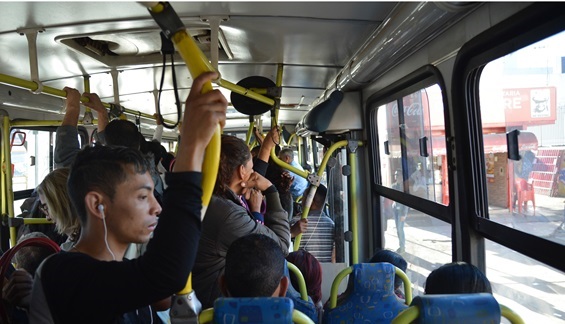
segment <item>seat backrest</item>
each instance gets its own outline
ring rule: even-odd
[[[290,298],[282,297],[263,297],[259,298],[220,298],[215,301],[213,319],[214,323],[230,324],[235,323],[272,323],[283,324],[292,323],[293,310],[294,304]]]
[[[471,294],[450,294],[426,295],[415,297],[410,307],[397,316],[392,323],[397,324],[411,323],[416,320],[420,324],[443,323],[471,324],[472,323],[500,323],[501,319],[501,315],[509,319],[511,323],[520,324],[524,321],[516,314],[506,307],[499,305],[493,295],[488,293],[475,293]]]
[[[352,319],[374,323],[390,323],[400,312],[408,307],[402,301],[398,299],[394,292],[395,267],[389,263],[363,263],[353,265],[352,273],[349,280],[353,280],[353,290],[334,308],[325,310],[323,318],[323,323],[340,323],[347,319]]]

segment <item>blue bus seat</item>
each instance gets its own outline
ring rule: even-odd
[[[354,323],[358,322],[385,323],[389,323],[402,311],[408,307],[394,293],[395,266],[389,263],[364,263],[353,265],[350,280],[353,280],[353,289],[335,308],[325,309],[322,323]]]
[[[392,323],[397,324],[411,323],[416,320],[419,324],[444,323],[462,324],[483,323],[500,323],[501,319],[501,315],[509,319],[511,323],[518,324],[524,323],[520,316],[515,313],[508,308],[498,303],[492,294],[486,293],[475,293],[471,294],[449,294],[427,295],[419,296],[414,298],[410,307],[397,316]]]
[[[311,319],[315,323],[319,322],[318,314],[315,305],[313,301],[310,297],[306,295],[307,300],[304,300],[304,296],[294,288],[290,282],[290,279],[288,266],[288,262],[285,262],[285,270],[284,275],[289,278],[289,285],[287,290],[286,297],[290,298],[294,303],[294,308],[299,311],[303,313]],[[297,279],[300,280],[304,280],[303,276],[302,278]]]
[[[311,320],[301,312],[293,309],[294,305],[293,301],[289,298],[285,297],[260,297],[258,298],[219,298],[215,301],[213,309],[209,309],[202,312],[199,317],[199,323],[208,323],[212,321],[217,324],[251,323],[256,324],[262,323],[285,324],[291,323],[308,324],[314,324]]]

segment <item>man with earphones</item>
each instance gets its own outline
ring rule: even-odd
[[[36,274],[33,290],[30,311],[30,323],[127,323],[128,314],[145,309],[149,305],[183,289],[193,265],[200,236],[202,202],[201,175],[204,151],[218,124],[225,125],[227,101],[218,89],[201,95],[202,86],[216,77],[217,73],[205,73],[194,80],[186,105],[181,131],[183,138],[179,145],[176,163],[171,173],[166,174],[167,187],[162,208],[153,195],[153,181],[149,173],[150,165],[138,150],[122,147],[110,147],[100,146],[88,147],[79,152],[72,166],[68,184],[71,198],[81,222],[82,230],[80,239],[71,251],[54,255],[45,261]],[[140,243],[148,241],[153,232],[153,237],[147,246],[146,252],[136,260],[122,260],[129,243]]]

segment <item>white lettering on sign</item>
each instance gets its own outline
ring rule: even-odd
[[[504,98],[504,103],[505,109],[510,110],[515,110],[522,109],[522,101],[520,96],[516,97],[508,97]]]
[[[420,103],[414,103],[409,106],[405,108],[405,116],[421,116],[422,114],[422,107]]]
[[[422,105],[419,103],[412,103],[411,105],[407,106],[404,107],[404,116],[421,116],[422,114]],[[398,115],[398,107],[395,103],[391,108],[391,110],[392,116],[396,118]]]

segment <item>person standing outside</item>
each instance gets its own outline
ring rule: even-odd
[[[399,247],[396,252],[399,253],[405,253],[405,236],[404,227],[408,211],[408,207],[398,202],[393,201],[392,205],[392,209],[399,242]],[[404,191],[403,184],[399,177],[401,173],[397,170],[394,174],[394,182],[391,188],[402,192]]]

